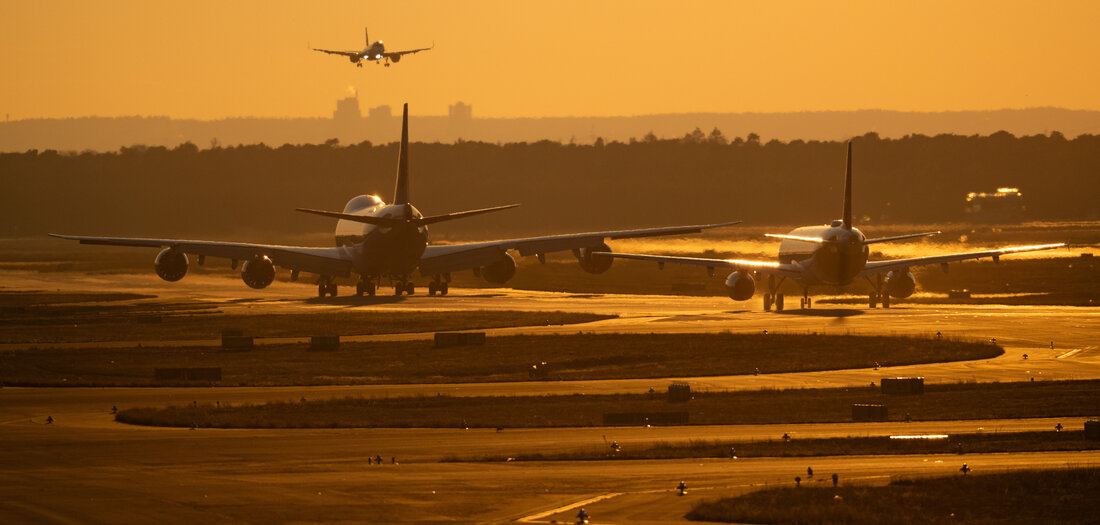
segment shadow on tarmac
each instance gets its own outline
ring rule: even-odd
[[[776,314],[783,315],[814,317],[839,317],[839,318],[856,316],[864,314],[863,310],[855,309],[850,309],[833,308],[829,309],[808,309],[786,310],[775,312]]]
[[[302,301],[307,304],[341,305],[346,306],[365,306],[372,305],[393,304],[405,301],[407,296],[361,296],[349,295],[351,296],[325,297],[315,297]]]

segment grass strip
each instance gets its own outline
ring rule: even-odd
[[[457,397],[439,395],[386,398],[351,397],[313,401],[237,405],[190,405],[161,408],[133,408],[120,411],[116,420],[127,423],[157,426],[196,426],[220,428],[458,427],[506,428],[603,426],[603,414],[616,413],[657,414],[686,411],[689,425],[851,422],[852,403],[882,403],[888,406],[895,422],[908,412],[914,420],[938,420],[1088,416],[1095,415],[1095,401],[1100,395],[1100,380],[1002,383],[967,383],[928,385],[923,395],[885,396],[877,388],[768,390],[698,393],[687,403],[670,403],[664,393],[603,395]]]
[[[391,311],[384,313],[351,309],[313,313],[234,315],[223,315],[210,303],[140,303],[119,305],[59,305],[0,308],[0,343],[31,343],[39,345],[62,342],[145,341],[174,341],[219,338],[224,329],[240,330],[249,337],[305,337],[318,334],[361,335],[466,330],[521,326],[536,326],[583,323],[615,317],[584,313],[474,310],[470,311]]]
[[[917,337],[795,334],[582,334],[490,337],[481,345],[434,349],[432,341],[342,343],[339,352],[308,352],[306,344],[258,346],[249,352],[222,352],[209,347],[74,349],[37,349],[0,352],[0,365],[6,384],[24,386],[177,386],[209,384],[179,381],[156,382],[153,378],[154,368],[193,367],[221,367],[223,385],[291,385],[437,383],[526,381],[532,378],[532,365],[538,364],[539,379],[585,380],[660,377],[681,377],[810,371],[888,366],[992,358],[1004,351],[991,343]],[[467,329],[504,324],[565,324],[603,318],[586,314],[502,312],[472,312],[443,315],[366,315],[363,319],[347,320],[377,326],[381,319],[394,324],[381,330]],[[332,323],[322,318],[267,317],[269,324],[281,324],[279,329],[304,336],[324,330],[296,324],[305,322]]]
[[[1018,523],[1095,523],[1097,519],[1095,505],[1100,489],[1100,468],[1078,468],[1063,470],[1042,470],[976,475],[896,480],[885,486],[791,487],[759,490],[741,496],[700,503],[686,515],[689,520],[719,522],[787,524],[917,524],[964,523],[977,524]]]
[[[661,441],[636,448],[627,446],[614,450],[606,446],[591,447],[577,451],[520,453],[509,456],[494,455],[469,458],[447,457],[444,461],[464,462],[471,461],[575,461],[598,460],[645,460],[701,458],[809,457],[820,456],[976,453],[1055,451],[1100,449],[1100,441],[1086,439],[1083,430],[1057,432],[1053,429],[1049,431],[1010,433],[970,433],[950,435],[942,439],[892,439],[888,436],[793,439],[789,441],[771,439],[759,441],[693,440],[686,442]]]

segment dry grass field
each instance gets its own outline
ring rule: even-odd
[[[862,368],[923,363],[985,359],[1003,354],[1002,348],[990,343],[919,337],[794,334],[579,334],[565,335],[526,335],[491,337],[482,345],[435,348],[430,340],[343,343],[338,351],[309,352],[308,343],[260,345],[247,352],[229,352],[210,346],[85,348],[40,348],[0,351],[1,379],[10,385],[41,386],[126,386],[207,385],[208,381],[154,380],[154,368],[219,367],[223,371],[220,386],[493,382],[531,380],[532,364],[547,372],[543,380],[578,380],[729,375]],[[359,323],[354,330],[409,331],[433,327],[453,329],[532,324],[581,322],[601,317],[581,314],[472,311],[457,313],[389,313],[383,317],[365,313],[338,313],[291,315],[265,331],[301,335],[328,326],[335,330],[347,323]],[[270,317],[259,317],[255,323],[270,322]],[[242,324],[236,315],[233,324]]]
[[[1100,491],[1100,468],[1078,468],[1064,470],[962,475],[944,478],[896,479],[886,486],[876,487],[842,484],[834,488],[823,479],[818,483],[804,482],[804,486],[766,489],[739,496],[698,504],[687,516],[691,520],[719,522],[789,524],[884,524],[998,524],[1002,523],[1035,524],[1096,523],[1095,497]]]
[[[912,454],[992,453],[1063,450],[1100,450],[1100,441],[1086,439],[1082,430],[1051,431],[1011,433],[971,433],[952,435],[942,439],[892,439],[888,436],[796,439],[785,441],[779,438],[760,441],[693,440],[685,443],[663,441],[636,447],[632,446],[621,447],[616,451],[607,446],[561,453],[519,453],[512,456],[486,456],[465,458],[451,457],[447,461],[575,461],[598,460],[653,460],[695,458],[715,458],[738,459],[762,457],[801,457],[855,455]],[[736,458],[730,458],[732,449]]]
[[[26,343],[46,347],[52,343],[130,341],[180,341],[219,338],[225,329],[239,330],[245,335],[255,337],[307,337],[320,334],[345,335],[364,335],[484,329],[502,327],[583,323],[608,318],[599,315],[557,312],[472,311],[424,312],[388,312],[384,317],[370,311],[350,309],[312,313],[223,315],[216,303],[197,301],[161,301],[151,297],[125,293],[81,294],[0,290],[0,343]]]
[[[923,395],[887,396],[875,388],[769,390],[695,393],[690,402],[670,402],[665,392],[607,395],[458,397],[444,395],[384,398],[353,397],[315,401],[236,405],[210,404],[125,409],[116,416],[120,422],[157,426],[236,428],[460,427],[501,428],[540,427],[579,427],[602,426],[604,415],[625,413],[657,416],[678,412],[686,413],[689,424],[708,425],[851,422],[851,404],[874,403],[887,405],[892,421],[900,421],[907,412],[915,420],[989,419],[1096,415],[1095,401],[1100,395],[1100,380],[1083,381],[1049,381],[1018,383],[967,383],[928,385]]]

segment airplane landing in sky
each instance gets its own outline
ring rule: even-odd
[[[915,291],[915,279],[909,268],[916,266],[940,264],[946,272],[948,263],[989,257],[998,262],[1001,255],[1065,247],[1064,243],[1014,247],[982,251],[881,261],[868,261],[869,244],[935,235],[938,231],[877,238],[868,238],[852,224],[851,198],[852,190],[852,145],[850,141],[847,146],[847,160],[842,219],[832,221],[829,225],[799,227],[786,234],[767,234],[781,240],[777,262],[664,256],[643,254],[599,253],[600,258],[618,258],[656,261],[661,269],[665,263],[705,266],[712,275],[715,268],[731,268],[736,270],[727,276],[726,285],[729,298],[740,301],[749,299],[754,295],[756,285],[752,274],[768,276],[768,285],[763,300],[765,310],[784,310],[784,295],[777,292],[784,281],[789,278],[802,288],[801,308],[811,308],[812,302],[809,293],[810,286],[846,286],[858,278],[865,278],[874,287],[869,296],[869,307],[874,308],[878,303],[888,309],[891,298],[907,298]]]
[[[189,264],[187,254],[197,255],[200,266],[207,256],[230,258],[235,270],[238,261],[245,261],[241,270],[241,278],[250,288],[261,289],[273,283],[277,266],[290,269],[292,281],[303,271],[318,274],[318,296],[337,295],[335,278],[358,274],[357,295],[374,295],[382,278],[390,279],[396,295],[415,293],[411,275],[416,270],[433,280],[428,284],[429,295],[447,293],[451,272],[470,269],[490,283],[503,284],[517,271],[515,261],[508,251],[515,250],[521,255],[534,255],[544,262],[546,253],[571,250],[584,271],[596,274],[602,273],[610,267],[612,259],[593,258],[593,253],[611,250],[604,240],[696,233],[706,229],[737,224],[733,222],[716,224],[568,234],[438,246],[429,246],[427,225],[515,207],[507,205],[426,217],[409,202],[408,147],[408,107],[405,103],[394,202],[388,205],[375,195],[361,195],[350,199],[341,212],[306,209],[300,211],[336,219],[336,247],[300,247],[170,239],[96,237],[49,234],[56,237],[90,244],[163,248],[154,262],[155,272],[165,281],[178,281],[186,274]]]
[[[358,67],[362,67],[364,60],[369,61],[382,61],[386,67],[389,67],[391,61],[395,63],[399,62],[403,55],[416,53],[434,48],[434,42],[432,47],[398,51],[386,51],[385,47],[382,41],[377,41],[371,42],[367,29],[365,27],[365,49],[358,51],[347,51],[312,48],[313,50],[329,54],[341,55],[346,57]]]

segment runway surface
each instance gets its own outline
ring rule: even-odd
[[[582,502],[598,523],[665,523],[678,521],[697,499],[736,494],[764,484],[789,484],[810,465],[822,479],[837,471],[842,482],[882,483],[895,475],[953,474],[964,461],[977,473],[1007,469],[1100,464],[1100,452],[961,455],[530,463],[439,462],[444,458],[603,447],[609,439],[630,447],[658,441],[701,439],[775,439],[786,431],[796,438],[924,432],[985,432],[1051,429],[1056,422],[1078,429],[1083,418],[979,421],[631,428],[465,430],[449,429],[232,430],[143,428],[114,423],[110,408],[219,401],[237,403],[353,395],[376,396],[447,393],[453,395],[636,392],[667,386],[668,379],[646,380],[328,387],[228,388],[0,389],[0,521],[7,523],[174,522],[535,522],[568,521]],[[165,283],[152,275],[92,275],[4,272],[6,290],[123,291],[158,295],[158,301],[212,301],[225,313],[284,313],[346,309],[393,310],[554,310],[618,314],[621,318],[582,325],[499,329],[489,334],[604,332],[797,332],[876,334],[918,334],[997,339],[1007,350],[1004,356],[984,361],[792,374],[689,378],[695,389],[741,389],[865,385],[882,377],[919,375],[931,382],[1100,378],[1100,317],[1093,308],[1004,306],[898,306],[887,311],[848,307],[779,314],[762,312],[758,300],[740,303],[721,297],[583,295],[528,291],[455,289],[446,297],[314,298],[312,286],[279,282],[263,291],[252,291],[235,279],[194,275],[177,284]],[[672,491],[681,479],[689,483],[689,495],[680,498]],[[369,339],[424,338],[431,334],[400,334]],[[383,455],[384,465],[367,465],[368,456]]]

